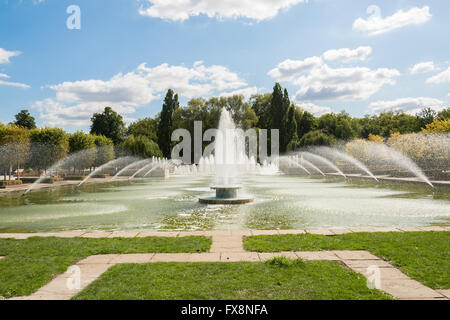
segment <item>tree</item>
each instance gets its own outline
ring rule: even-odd
[[[131,155],[145,158],[158,157],[162,157],[162,153],[158,146],[154,141],[150,139],[145,136],[139,136],[135,137],[134,135],[130,135],[130,136],[126,138],[122,145],[124,151]]]
[[[156,142],[158,141],[157,134],[157,130],[158,124],[156,120],[151,118],[144,118],[146,119],[138,120],[138,121],[131,124],[128,128],[127,132],[127,136],[132,135],[137,136],[141,136],[139,135],[145,136],[152,140]]]
[[[269,129],[271,125],[271,110],[270,112],[272,98],[272,94],[256,94],[251,97],[250,100],[251,107],[253,110],[258,120],[256,127],[262,129]]]
[[[115,156],[114,148],[114,144],[111,139],[107,138],[104,136],[96,136],[98,135],[94,136],[94,142],[96,146],[97,150],[97,155],[93,165],[95,166],[93,167],[98,167],[109,162],[113,160]]]
[[[437,118],[439,120],[446,120],[450,119],[450,108],[446,108],[448,109],[445,109],[438,113]]]
[[[323,115],[317,121],[317,128],[325,134],[332,135],[338,139],[343,140],[348,140],[356,136],[356,135],[352,127],[351,118],[347,113],[341,112],[343,113],[336,114],[332,113]]]
[[[40,175],[41,169],[46,169],[67,156],[69,149],[69,136],[64,130],[56,128],[43,128],[39,129],[34,129],[30,131],[31,145],[31,159],[29,165],[33,168],[38,170]]]
[[[430,108],[426,108],[424,109],[416,115],[418,124],[418,129],[420,129],[424,128],[429,124],[433,123],[437,117],[437,113],[432,109]]]
[[[285,119],[286,127],[286,140],[288,141],[287,148],[286,146],[287,151],[294,151],[298,144],[297,128],[297,124],[296,120],[295,113],[296,108],[295,105],[291,105],[286,116],[286,121]]]
[[[166,95],[162,109],[160,117],[160,121],[158,125],[158,143],[159,147],[162,152],[164,157],[169,158],[171,153],[171,144],[172,146],[171,138],[173,126],[173,114],[175,110],[179,108],[178,95],[174,93],[172,89],[169,89]]]
[[[280,150],[281,153],[285,153],[287,149],[288,142],[287,132],[286,115],[288,111],[290,104],[289,96],[287,91],[285,88],[284,93],[280,84],[276,83],[273,90],[272,98],[270,107],[271,119],[272,117],[271,129],[279,129],[279,134],[280,142],[279,140]]]
[[[4,169],[4,179],[6,180],[7,171],[9,174],[9,179],[11,180],[12,173],[14,168],[17,168],[18,178],[20,178],[20,167],[29,159],[30,143],[30,134],[28,129],[17,126],[6,126],[0,127],[0,164]]]
[[[70,161],[66,164],[70,167],[73,167],[74,169],[83,170],[87,168],[91,168],[94,164],[95,159],[96,161],[97,152],[94,135],[85,134],[85,133],[81,131],[77,131],[69,136],[69,146],[70,154],[73,155],[72,161]]]
[[[306,111],[302,111],[300,108],[296,108],[295,113],[297,125],[297,135],[300,140],[306,133],[315,130],[316,126],[316,120],[314,116],[310,113]]]
[[[116,112],[110,107],[106,107],[103,113],[95,113],[91,119],[91,128],[90,133],[96,135],[102,135],[112,140],[116,146],[117,145],[120,144],[123,140],[125,132],[125,124],[123,120],[123,117]]]
[[[427,124],[425,128],[423,130],[422,128],[422,133],[450,133],[450,119],[446,119],[448,120],[435,120],[433,123]]]
[[[15,116],[16,121],[13,124],[17,126],[29,129],[35,129],[36,127],[35,118],[31,116],[28,110],[22,110],[17,114]]]
[[[300,140],[300,145],[301,147],[314,146],[328,146],[332,145],[336,143],[336,141],[333,136],[326,135],[326,134],[320,131],[311,131],[303,136]]]

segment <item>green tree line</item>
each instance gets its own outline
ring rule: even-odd
[[[90,133],[79,131],[70,134],[59,128],[37,128],[35,120],[28,110],[23,110],[15,116],[15,120],[7,125],[0,124],[0,168],[3,168],[5,178],[15,169],[27,167],[40,171],[47,169],[71,153],[84,152],[82,159],[71,165],[74,170],[81,170],[98,167],[119,156],[130,155],[145,157],[163,157],[170,158],[172,148],[177,142],[171,142],[172,132],[176,129],[186,129],[194,136],[194,121],[201,121],[203,133],[209,129],[218,127],[221,111],[224,107],[229,110],[238,126],[243,129],[279,129],[280,152],[284,153],[299,148],[314,145],[332,145],[340,140],[366,139],[370,136],[378,136],[387,140],[392,134],[405,134],[421,132],[449,132],[450,108],[437,113],[428,107],[416,115],[407,114],[401,111],[381,113],[360,118],[352,117],[346,112],[326,114],[318,117],[299,107],[291,101],[288,91],[276,82],[272,93],[254,95],[248,100],[239,95],[229,97],[195,98],[188,101],[186,106],[180,106],[178,95],[170,88],[165,97],[161,111],[155,118],[149,117],[133,122],[127,127],[122,117],[110,107],[106,107],[102,113],[95,113],[91,119]]]

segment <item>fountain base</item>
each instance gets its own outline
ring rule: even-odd
[[[238,197],[238,190],[241,188],[238,186],[215,186],[210,189],[216,190],[216,197],[203,197],[199,199],[199,202],[205,204],[233,205],[238,205],[250,203],[254,201],[254,199],[249,197]]]

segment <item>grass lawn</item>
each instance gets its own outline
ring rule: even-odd
[[[251,300],[258,299],[273,300],[282,299],[286,300],[353,299],[390,299],[389,296],[377,290],[371,290],[367,287],[365,278],[341,266],[336,262],[327,261],[307,262],[277,258],[271,261],[263,263],[168,263],[126,264],[114,266],[74,298],[78,300],[100,300],[104,299],[113,300],[177,300],[181,299],[192,300]]]
[[[354,233],[336,236],[324,236],[307,234],[301,235],[251,236],[244,241],[244,248],[249,251],[265,252],[298,251],[343,250],[367,250],[401,268],[402,272],[434,289],[450,289],[450,232],[412,232],[404,233],[393,232],[389,233]]]
[[[27,240],[0,239],[0,256],[6,256],[0,260],[0,297],[7,298],[31,294],[50,281],[53,277],[66,271],[69,266],[89,256],[99,254],[132,253],[191,253],[208,251],[211,245],[211,238],[202,237],[164,238],[154,237],[148,238],[136,238],[128,239],[122,238],[100,239],[91,239],[75,238],[71,239],[53,238],[31,238]]]

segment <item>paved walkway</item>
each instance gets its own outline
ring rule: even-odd
[[[279,256],[295,259],[299,258],[308,261],[327,260],[336,261],[356,272],[363,275],[380,289],[397,299],[408,299],[445,300],[450,299],[450,290],[436,291],[408,277],[399,270],[387,262],[366,251],[335,251],[266,253],[246,252],[243,248],[242,237],[251,235],[282,234],[290,233],[295,234],[308,233],[329,235],[360,231],[351,229],[335,230],[261,231],[226,231],[167,233],[140,232],[126,233],[121,232],[103,233],[75,233],[45,234],[44,236],[74,237],[79,236],[92,238],[113,237],[144,237],[157,235],[162,236],[180,236],[201,235],[212,236],[213,240],[210,252],[206,253],[192,254],[185,253],[177,254],[158,253],[140,254],[119,254],[97,255],[87,257],[73,266],[69,267],[67,272],[57,276],[49,283],[30,296],[14,298],[11,300],[69,300],[97,279],[111,267],[119,264],[130,263],[179,262],[261,262]],[[435,227],[403,230],[384,230],[401,232],[414,231],[449,231],[449,227]],[[8,236],[18,239],[27,239],[30,235],[15,234]],[[367,229],[368,232],[380,232],[380,229]],[[73,280],[79,278],[79,283]]]
[[[48,237],[71,238],[77,237],[88,238],[116,238],[121,237],[125,238],[144,237],[175,237],[198,236],[210,236],[214,237],[229,236],[245,236],[291,234],[311,234],[332,236],[337,235],[362,232],[368,233],[383,232],[412,232],[435,231],[450,231],[450,226],[444,227],[434,226],[432,227],[411,227],[389,228],[379,228],[375,227],[365,228],[351,228],[329,229],[286,230],[264,230],[254,231],[250,230],[246,231],[236,230],[214,231],[177,232],[125,232],[121,231],[109,232],[90,232],[76,231],[52,233],[0,233],[0,239],[8,238],[22,240],[34,237]]]

